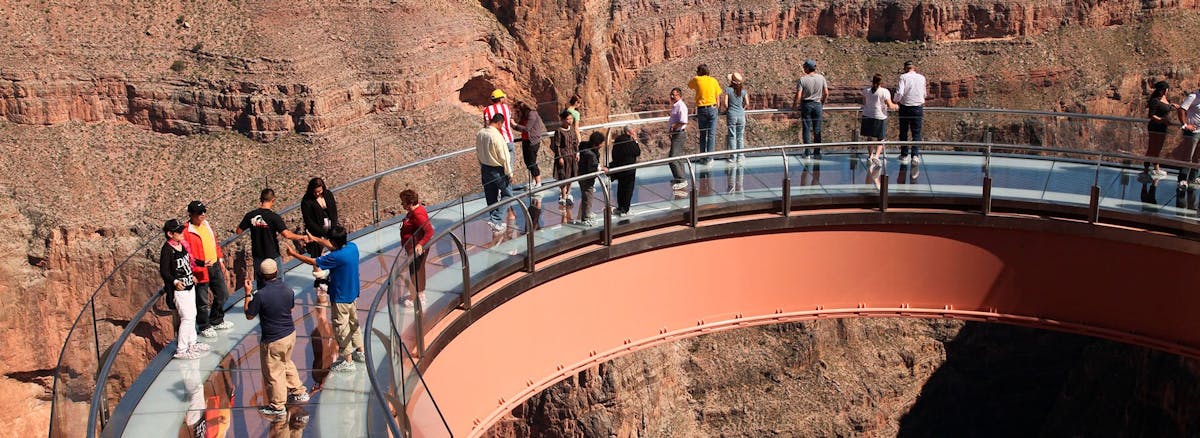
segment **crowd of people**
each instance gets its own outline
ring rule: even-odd
[[[283,246],[289,256],[312,266],[318,304],[327,303],[332,316],[331,324],[337,349],[328,370],[336,372],[350,372],[366,360],[356,304],[360,292],[359,249],[340,222],[336,200],[322,178],[312,178],[301,201],[303,232],[291,231],[274,208],[276,197],[274,190],[268,187],[260,192],[259,207],[245,214],[234,232],[237,236],[249,231],[253,274],[245,276],[243,310],[247,320],[258,319],[261,325],[260,346],[261,368],[267,402],[259,411],[275,420],[284,420],[286,405],[308,402],[309,390],[301,383],[293,357],[296,336],[294,319],[295,293],[285,285],[280,272],[282,264],[279,236],[303,246],[303,253],[293,244]],[[178,316],[176,360],[196,360],[211,350],[210,345],[199,340],[217,338],[217,332],[232,329],[235,324],[225,319],[225,303],[229,296],[225,260],[216,231],[207,220],[208,208],[202,201],[193,201],[187,205],[189,220],[185,223],[175,219],[166,220],[162,228],[166,240],[161,248],[159,266],[167,304]],[[415,257],[409,272],[417,294],[424,290],[424,246],[433,235],[432,225],[417,192],[410,189],[400,193],[401,204],[407,213],[401,225],[401,238],[407,253]]]
[[[512,131],[521,132],[522,160],[530,176],[529,190],[540,187],[542,180],[538,160],[540,145],[547,130],[537,110],[526,102],[516,102],[516,117],[512,117],[506,93],[497,88],[491,95],[491,103],[483,110],[485,126],[476,134],[476,150],[486,202],[490,206],[512,195],[515,144],[512,137]],[[753,105],[744,74],[736,71],[727,74],[724,86],[713,76],[708,65],[700,64],[686,86],[694,92],[695,118],[699,134],[697,152],[706,153],[715,151],[719,114],[725,114],[727,148],[732,151],[745,148],[746,112]],[[599,149],[608,139],[602,134],[594,133],[584,140],[579,133],[578,97],[571,97],[567,107],[558,113],[558,127],[550,133],[550,149],[554,178],[564,180],[611,168],[635,164],[642,152],[633,127],[623,127],[612,144],[610,161],[606,167],[599,162]],[[878,73],[871,80],[871,86],[863,89],[863,111],[860,134],[868,139],[882,141],[886,139],[888,111],[900,111],[899,140],[922,141],[923,109],[928,88],[926,78],[917,71],[913,61],[906,61],[898,79],[895,100]],[[823,107],[829,97],[829,83],[817,69],[817,63],[810,59],[803,63],[803,75],[797,80],[793,108],[799,112],[802,144],[822,143]],[[690,110],[680,87],[670,89],[669,101],[667,157],[685,156]],[[559,202],[563,207],[564,223],[592,224],[591,198],[595,183],[594,177],[578,181],[582,201],[577,215],[569,209],[575,205],[571,185],[559,186]],[[617,202],[612,211],[619,216],[627,215],[634,192],[635,171],[627,170],[607,176],[617,183]],[[512,210],[493,209],[489,213],[489,224],[495,234],[505,233],[514,216]],[[686,191],[688,182],[683,162],[669,162],[672,191]],[[920,162],[919,149],[902,145],[899,158],[902,165]],[[870,166],[884,166],[882,143],[869,157]],[[804,148],[803,157],[821,159],[821,148]],[[732,163],[743,163],[745,154],[735,153],[728,156]],[[704,156],[696,164],[709,165],[714,160]]]

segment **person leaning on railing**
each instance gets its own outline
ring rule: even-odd
[[[614,140],[612,148],[612,161],[608,164],[609,168],[632,165],[636,163],[641,151],[632,127],[628,125],[622,128],[622,132]],[[609,176],[617,183],[617,203],[615,214],[622,216],[629,214],[632,198],[634,192],[636,176],[636,168],[624,171],[616,172]]]
[[[409,267],[409,274],[413,284],[412,296],[404,300],[404,307],[412,307],[414,299],[418,298],[423,304],[425,299],[425,267],[426,251],[425,247],[434,233],[428,214],[424,206],[420,202],[419,195],[415,190],[407,189],[400,193],[401,204],[407,213],[401,224],[401,241],[406,251],[412,258]]]
[[[584,175],[597,172],[600,168],[598,150],[605,142],[605,135],[598,132],[592,132],[588,140],[580,144],[577,175]],[[577,217],[579,222],[588,226],[594,225],[592,215],[590,210],[594,196],[593,190],[596,177],[582,179],[578,182],[581,194],[580,208]]]
[[[1173,157],[1178,160],[1183,161],[1195,162],[1198,157],[1194,150],[1200,137],[1200,89],[1188,95],[1178,108],[1177,112],[1181,125],[1181,143]],[[1200,180],[1197,176],[1197,171],[1195,166],[1180,170],[1179,179],[1179,189],[1187,189],[1190,183],[1193,188],[1200,186]]]
[[[722,92],[719,82],[711,76],[708,66],[700,63],[696,70],[696,74],[686,86],[695,91],[696,117],[699,132],[698,149],[700,153],[710,152],[714,150],[717,125],[718,106],[718,99]],[[712,161],[712,157],[706,157],[699,162],[706,165]]]
[[[1154,84],[1154,89],[1147,102],[1149,119],[1147,127],[1148,145],[1146,156],[1155,158],[1159,157],[1168,132],[1171,113],[1176,110],[1176,105],[1171,104],[1166,97],[1170,87],[1166,81],[1159,81]],[[1166,176],[1166,172],[1162,170],[1160,165],[1155,162],[1153,171],[1151,171],[1151,162],[1144,162],[1144,177],[1149,177],[1155,181]]]
[[[492,206],[501,200],[512,196],[510,184],[513,173],[512,162],[505,140],[500,131],[501,126],[507,123],[504,114],[494,114],[489,120],[489,124],[476,133],[476,155],[480,165],[481,178],[486,202],[488,206]],[[503,233],[508,228],[502,217],[502,212],[498,209],[492,209],[489,214],[489,225],[494,235]]]

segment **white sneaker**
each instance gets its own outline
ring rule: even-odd
[[[497,234],[502,233],[506,230],[507,226],[504,222],[499,223],[489,222],[488,223],[492,231],[492,232]]]
[[[1164,178],[1168,175],[1167,172],[1161,169],[1156,169],[1152,171],[1151,175],[1154,180],[1159,180]]]
[[[915,165],[920,163],[922,161],[920,157],[915,155],[911,157],[911,163]]]
[[[905,155],[906,156],[901,156],[899,159],[900,164],[903,165],[907,165],[911,163],[911,159],[909,156]]]
[[[880,157],[876,156],[873,156],[868,159],[870,166],[878,167],[882,165],[882,161]]]
[[[350,372],[355,370],[355,364],[351,361],[346,359],[342,359],[336,363],[331,366],[330,370],[336,372]]]
[[[681,182],[673,184],[672,187],[673,190],[680,191],[685,190],[688,186],[687,182],[685,181],[686,182]]]
[[[1200,187],[1200,177],[1196,177],[1191,180],[1189,186],[1196,187]]]
[[[233,328],[234,324],[230,321],[223,321],[223,322],[214,326],[215,329],[220,330],[229,330]]]
[[[199,343],[195,343],[190,347],[189,351],[196,351],[200,353],[207,352],[211,350],[211,346],[209,344]]]
[[[1186,190],[1188,187],[1188,182],[1183,180],[1182,180],[1178,182],[1178,189],[1181,190]]]
[[[212,327],[210,327],[200,332],[199,331],[199,336],[206,338],[213,338],[217,337],[217,333],[216,332]]]
[[[364,352],[360,351],[354,351],[351,356],[352,360],[355,362],[361,363],[365,363],[366,361],[365,355]]]
[[[306,392],[301,393],[289,395],[288,398],[288,404],[294,404],[305,403],[310,401],[310,395]]]

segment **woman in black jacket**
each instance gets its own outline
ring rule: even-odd
[[[330,230],[339,224],[337,206],[332,192],[328,190],[323,179],[317,177],[311,179],[301,203],[301,210],[306,231],[311,236],[321,238],[327,238]],[[306,244],[306,252],[314,258],[319,257],[323,248],[320,243],[312,242]]]
[[[631,127],[624,127],[613,143],[612,150],[612,161],[608,164],[608,168],[631,165],[636,163],[641,152],[639,144],[634,137],[634,133]],[[617,206],[615,212],[618,216],[623,216],[629,213],[635,186],[635,170],[628,170],[611,174],[610,177],[617,182]]]

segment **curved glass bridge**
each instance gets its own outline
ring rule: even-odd
[[[777,110],[751,111],[744,161],[730,160],[731,150],[666,159],[666,119],[645,113],[583,129],[604,132],[610,141],[626,126],[642,141],[642,162],[607,172],[637,170],[631,214],[614,216],[615,188],[602,172],[521,191],[493,207],[512,211],[507,232],[495,235],[485,223],[490,210],[480,198],[474,156],[468,149],[390,169],[334,188],[340,199],[354,199],[370,219],[352,237],[360,247],[363,294],[358,301],[367,341],[368,368],[348,373],[329,373],[333,350],[327,310],[315,301],[309,268],[291,265],[284,278],[297,294],[297,364],[314,397],[305,405],[289,406],[288,421],[271,423],[256,410],[264,401],[257,355],[257,321],[245,321],[236,302],[227,316],[236,326],[213,342],[214,353],[197,361],[172,361],[170,345],[149,358],[128,340],[156,313],[153,293],[133,316],[96,315],[117,308],[91,301],[68,338],[55,387],[51,436],[135,436],[203,433],[207,436],[476,436],[520,402],[562,378],[594,364],[658,343],[718,330],[806,318],[876,316],[949,317],[1030,325],[1106,337],[1200,358],[1200,325],[1181,311],[1200,302],[1176,290],[1199,278],[1185,267],[1198,259],[1196,190],[1179,189],[1174,174],[1158,181],[1143,174],[1144,120],[1075,114],[983,109],[928,108],[925,135],[920,163],[898,163],[896,142],[886,142],[888,161],[872,167],[866,153],[878,144],[855,141],[823,144],[820,160],[802,157],[793,113]],[[386,200],[408,184],[428,195],[423,183],[463,196],[428,207],[437,235],[430,241],[425,295],[415,294],[408,273],[409,256],[400,250],[398,216],[387,220]],[[591,221],[580,221],[576,208],[559,202],[559,187],[568,184],[579,201],[578,180],[598,177]],[[827,108],[826,138],[855,139],[857,108]],[[1115,251],[1179,276],[1142,276],[1105,268]],[[1164,292],[1150,300],[1132,300],[1122,291],[1129,279]],[[684,191],[672,190],[669,162],[682,163],[689,184]],[[101,343],[101,321],[129,320],[117,336]],[[1167,169],[1196,168],[1194,164],[1150,158]],[[1069,284],[1058,278],[1089,273],[1091,280]],[[884,280],[920,269],[913,282]],[[1057,248],[1079,249],[1067,263]],[[112,280],[98,290],[97,297],[112,295]],[[429,175],[454,175],[459,181],[430,180]]]

